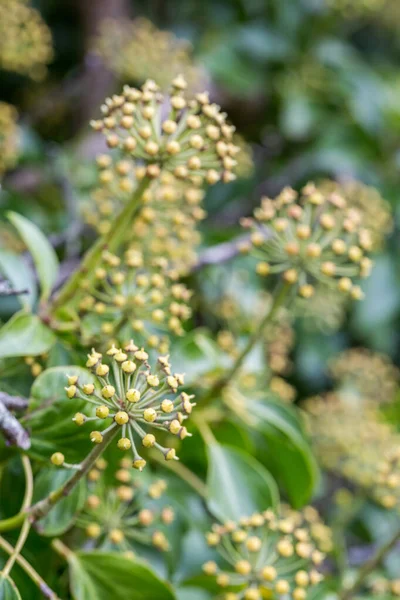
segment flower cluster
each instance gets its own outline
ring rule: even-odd
[[[279,515],[270,509],[261,514],[255,514],[250,517],[241,519],[238,523],[228,522],[223,525],[214,525],[211,532],[206,535],[209,546],[216,548],[223,559],[232,569],[221,569],[213,560],[203,565],[204,572],[208,575],[216,577],[216,582],[225,593],[222,597],[226,600],[261,600],[261,598],[307,600],[323,578],[320,570],[326,554],[332,549],[331,531],[321,521],[317,512],[313,507],[307,507],[300,512],[295,511],[283,506]]]
[[[188,100],[186,92],[187,84],[183,76],[178,76],[173,80],[170,95],[167,99],[159,91],[159,87],[149,79],[140,89],[124,86],[122,93],[107,99],[102,107],[103,118],[92,122],[92,127],[104,134],[109,148],[119,150],[122,157],[134,161],[137,165],[135,172],[136,178],[141,179],[146,176],[152,179],[159,178],[162,171],[169,171],[178,179],[200,187],[204,182],[211,185],[221,180],[226,183],[235,179],[234,170],[236,163],[235,157],[240,149],[231,142],[235,128],[227,123],[226,114],[222,113],[219,106],[211,103],[206,92],[197,94],[194,100]]]
[[[132,547],[135,543],[152,546],[162,551],[167,551],[169,546],[166,534],[166,527],[174,521],[174,512],[171,507],[167,506],[160,508],[158,501],[166,491],[167,485],[164,480],[153,480],[148,484],[135,480],[129,467],[132,461],[124,457],[114,475],[113,485],[105,484],[103,471],[107,464],[102,458],[98,460],[96,466],[88,473],[88,489],[89,493],[83,510],[76,522],[77,527],[83,529],[86,536],[96,543],[96,548],[119,550],[131,555]]]
[[[66,392],[69,398],[78,397],[94,407],[94,416],[88,416],[78,412],[73,419],[77,426],[81,426],[88,422],[113,421],[105,430],[93,430],[90,434],[91,441],[95,444],[102,443],[105,435],[113,430],[120,435],[117,445],[121,451],[131,450],[133,454],[133,467],[141,471],[147,463],[140,455],[135,441],[139,440],[144,448],[155,448],[163,454],[166,460],[177,459],[175,448],[161,446],[157,441],[155,434],[163,432],[177,437],[182,440],[190,435],[183,423],[191,413],[194,405],[191,401],[194,397],[182,392],[178,395],[178,389],[184,382],[184,374],[171,372],[168,356],[159,356],[155,368],[151,369],[146,351],[139,348],[131,341],[122,350],[112,346],[107,352],[111,365],[103,361],[103,355],[94,350],[89,354],[86,365],[95,376],[98,385],[90,384],[81,385],[77,376],[69,377]],[[149,429],[155,432],[150,434]]]
[[[167,172],[163,172],[159,179],[155,180],[143,195],[141,206],[130,231],[131,247],[142,251],[146,257],[146,262],[156,256],[162,256],[167,259],[171,269],[179,273],[186,272],[196,261],[196,247],[200,241],[200,236],[196,228],[198,222],[205,218],[206,214],[201,205],[204,193],[200,188],[185,184]],[[94,227],[101,234],[106,234],[112,226],[112,221],[130,199],[133,191],[137,185],[134,164],[128,160],[113,161],[112,156],[103,154],[98,157],[97,162],[100,170],[99,177],[99,186],[95,188],[83,210],[83,215],[87,223]]]
[[[335,193],[325,195],[311,183],[303,188],[300,196],[293,189],[285,188],[275,200],[263,198],[261,206],[254,211],[254,219],[243,219],[244,226],[252,229],[251,242],[243,244],[241,249],[259,260],[256,271],[260,275],[281,274],[283,281],[287,284],[295,286],[301,298],[309,298],[314,294],[316,282],[348,294],[356,300],[364,297],[360,287],[353,282],[357,277],[368,277],[372,264],[366,254],[372,247],[371,237],[368,230],[360,226],[360,215],[356,210],[348,208],[343,197]]]
[[[352,348],[341,353],[330,362],[330,372],[339,387],[347,393],[351,393],[359,395],[369,401],[376,403],[388,403],[393,401],[395,395],[398,387],[399,377],[399,371],[397,367],[393,365],[389,357],[383,354],[376,353],[364,348]]]
[[[0,4],[0,68],[26,75],[36,79],[41,79],[46,73],[46,66],[51,60],[53,56],[51,32],[42,19],[38,11],[31,7],[23,0],[3,0]]]
[[[18,146],[19,136],[16,122],[17,118],[17,110],[11,105],[0,101],[0,176],[7,170],[11,168],[16,164],[18,156]],[[0,9],[0,19],[1,17],[1,7]]]
[[[398,27],[400,18],[400,7],[397,0],[326,0],[329,7],[343,15],[345,18],[354,19],[366,18],[367,19],[374,18],[389,28],[394,29]]]
[[[375,187],[366,185],[361,182],[354,180],[350,180],[343,183],[338,183],[330,180],[322,182],[320,186],[321,190],[326,193],[339,193],[346,201],[348,207],[357,210],[360,215],[363,227],[367,228],[370,232],[372,244],[372,249],[376,250],[381,248],[385,237],[393,230],[393,218],[390,204],[382,197],[380,193]]]
[[[102,22],[98,36],[94,43],[94,50],[104,61],[111,71],[123,80],[135,83],[141,83],[149,77],[157,81],[162,89],[167,89],[172,78],[182,73],[192,90],[205,78],[201,70],[193,62],[191,45],[187,40],[179,39],[171,32],[159,30],[153,23],[141,16],[132,21],[126,20],[107,19]]]
[[[104,334],[127,339],[133,332],[150,346],[164,352],[168,350],[168,339],[160,335],[169,332],[175,335],[183,335],[182,323],[191,313],[188,302],[192,293],[182,284],[174,282],[168,269],[168,262],[165,258],[153,259],[146,265],[142,253],[129,247],[125,252],[122,259],[107,250],[103,252],[102,261],[95,270],[93,278],[84,279],[81,283],[81,292],[79,303],[81,333],[85,344],[99,342]]]
[[[306,403],[310,432],[314,448],[321,463],[325,468],[348,480],[350,484],[360,487],[379,504],[386,508],[392,508],[400,504],[400,437],[390,424],[383,422],[377,410],[371,405],[361,408],[358,397],[335,394],[310,398]]]
[[[373,574],[370,578],[367,588],[372,592],[374,600],[391,600],[392,597],[396,598],[400,596],[400,579],[391,579],[378,575]]]
[[[304,298],[299,296],[294,304],[293,310],[296,316],[303,321],[305,328],[310,331],[320,331],[324,333],[330,333],[339,329],[343,323],[346,315],[347,300],[346,296],[337,289],[333,289],[322,285],[316,285],[313,295],[309,298]]]

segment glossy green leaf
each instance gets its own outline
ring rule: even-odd
[[[56,504],[45,518],[41,519],[37,524],[37,528],[41,535],[50,536],[59,536],[72,526],[76,516],[83,506],[85,501],[86,493],[85,489],[86,485],[84,480],[80,480],[82,481],[73,489],[71,493]],[[65,483],[73,474],[73,470],[50,468],[41,470],[35,480],[34,493],[34,502],[38,501]]]
[[[208,490],[208,507],[214,515],[222,520],[231,519],[235,520],[261,510],[276,506],[279,501],[279,493],[276,483],[268,471],[255,459],[249,455],[235,448],[214,443],[209,446],[209,467],[207,484]]]
[[[5,577],[0,571],[0,600],[22,600],[19,592],[17,588],[12,580],[9,576]]]
[[[252,402],[248,401],[248,410],[254,419],[254,427],[264,434],[267,444],[267,452],[265,458],[265,463],[271,471],[280,481],[294,506],[300,506],[309,501],[315,489],[319,475],[318,467],[310,446],[303,431],[295,411],[281,403],[269,402]]]
[[[48,461],[52,453],[58,451],[63,452],[68,462],[79,462],[85,455],[91,446],[89,439],[90,425],[76,426],[72,419],[76,412],[89,410],[86,402],[77,398],[71,399],[67,398],[65,391],[66,381],[66,375],[78,375],[81,383],[94,382],[94,378],[86,369],[73,366],[48,368],[35,381],[32,387],[29,411],[23,421],[24,426],[31,431],[31,446],[29,453],[35,458]]]
[[[46,237],[34,223],[17,213],[13,212],[9,212],[8,217],[20,235],[30,252],[32,256],[36,269],[41,288],[41,299],[47,299],[56,281],[59,266],[57,257],[53,248]]]
[[[175,600],[176,598],[170,587],[156,576],[152,570],[142,563],[134,561],[120,554],[101,552],[80,552],[69,557],[70,570],[70,584],[72,595],[75,600],[125,600]]]
[[[34,275],[32,271],[22,258],[21,255],[7,250],[2,249],[0,252],[0,271],[3,275],[11,284],[14,290],[28,290],[27,294],[18,295],[17,298],[21,305],[25,308],[32,308],[36,299],[36,285]]]
[[[33,356],[39,355],[47,352],[56,341],[56,337],[52,331],[35,315],[21,311],[13,316],[0,330],[0,358],[12,357]]]

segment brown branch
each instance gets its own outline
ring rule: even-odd
[[[6,407],[1,401],[0,403],[0,430],[9,444],[17,446],[22,449],[27,450],[30,446],[30,439],[28,434],[16,418]]]

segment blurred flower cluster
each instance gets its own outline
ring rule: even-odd
[[[16,109],[11,105],[0,101],[0,178],[4,173],[5,171],[11,168],[16,164],[18,156],[19,136],[18,127],[16,122],[18,114]]]
[[[44,22],[39,12],[35,9],[29,6],[27,0],[3,0],[0,4],[0,68],[22,74],[39,81],[46,75],[46,67],[53,57],[52,40],[51,31]]]
[[[301,511],[294,510],[283,504],[277,514],[271,509],[242,519],[237,523],[229,521],[221,525],[215,524],[206,537],[210,547],[216,548],[225,565],[222,569],[213,560],[204,564],[203,569],[206,574],[215,577],[217,585],[225,592],[222,596],[225,600],[260,600],[264,598],[285,598],[289,596],[295,600],[304,600],[309,599],[323,578],[321,570],[326,553],[332,549],[331,530],[321,521],[317,511],[312,507],[306,507]]]

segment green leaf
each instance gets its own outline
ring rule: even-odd
[[[5,250],[0,250],[0,270],[3,275],[12,285],[15,290],[22,290],[26,289],[29,293],[16,296],[18,300],[24,308],[32,308],[36,299],[36,285],[34,276],[32,271],[24,261],[20,254]]]
[[[8,218],[17,230],[32,255],[41,287],[41,299],[47,299],[56,281],[59,266],[57,257],[55,252],[45,236],[36,225],[21,215],[12,211],[8,213]]]
[[[85,488],[85,483],[82,479],[68,496],[64,498],[55,505],[46,517],[40,520],[38,524],[38,530],[41,535],[48,536],[59,536],[72,526],[77,514],[83,507],[86,495]],[[38,501],[65,483],[73,475],[73,471],[66,469],[60,469],[50,468],[48,469],[42,469],[35,480],[34,495],[33,502]]]
[[[275,481],[267,470],[256,460],[249,455],[230,446],[223,446],[216,443],[210,445],[208,449],[209,457],[209,466],[207,486],[208,490],[208,507],[215,516],[223,520],[230,519],[236,520],[241,517],[250,515],[254,512],[265,510],[270,507],[275,507],[279,501],[279,493]]]
[[[12,581],[10,577],[6,577],[0,572],[0,600],[22,600],[19,592],[13,581]]]
[[[95,552],[80,552],[69,557],[70,571],[70,584],[72,595],[75,600],[108,600],[112,598],[116,600],[177,600],[170,587],[156,576],[151,569],[142,563],[134,561],[120,554],[101,552]]]
[[[23,311],[19,311],[0,329],[0,358],[11,357],[33,356],[42,354],[48,351],[55,342],[56,337],[52,331],[42,323],[38,316]]]
[[[87,403],[83,400],[67,398],[64,387],[66,386],[66,374],[79,376],[80,382],[85,383],[94,382],[94,378],[86,369],[73,366],[63,366],[46,369],[35,381],[32,387],[29,411],[22,421],[25,427],[31,431],[31,446],[29,450],[30,455],[37,459],[48,461],[52,453],[58,451],[62,452],[66,457],[67,462],[79,462],[91,448],[91,444],[89,440],[90,424],[79,427],[71,420],[76,412],[88,410]]]
[[[267,442],[267,452],[265,457],[265,463],[282,484],[293,505],[298,507],[304,504],[309,500],[313,493],[319,478],[319,473],[317,463],[294,410],[280,403],[270,402],[260,402],[248,401],[248,411],[254,418],[254,427],[262,432]]]

